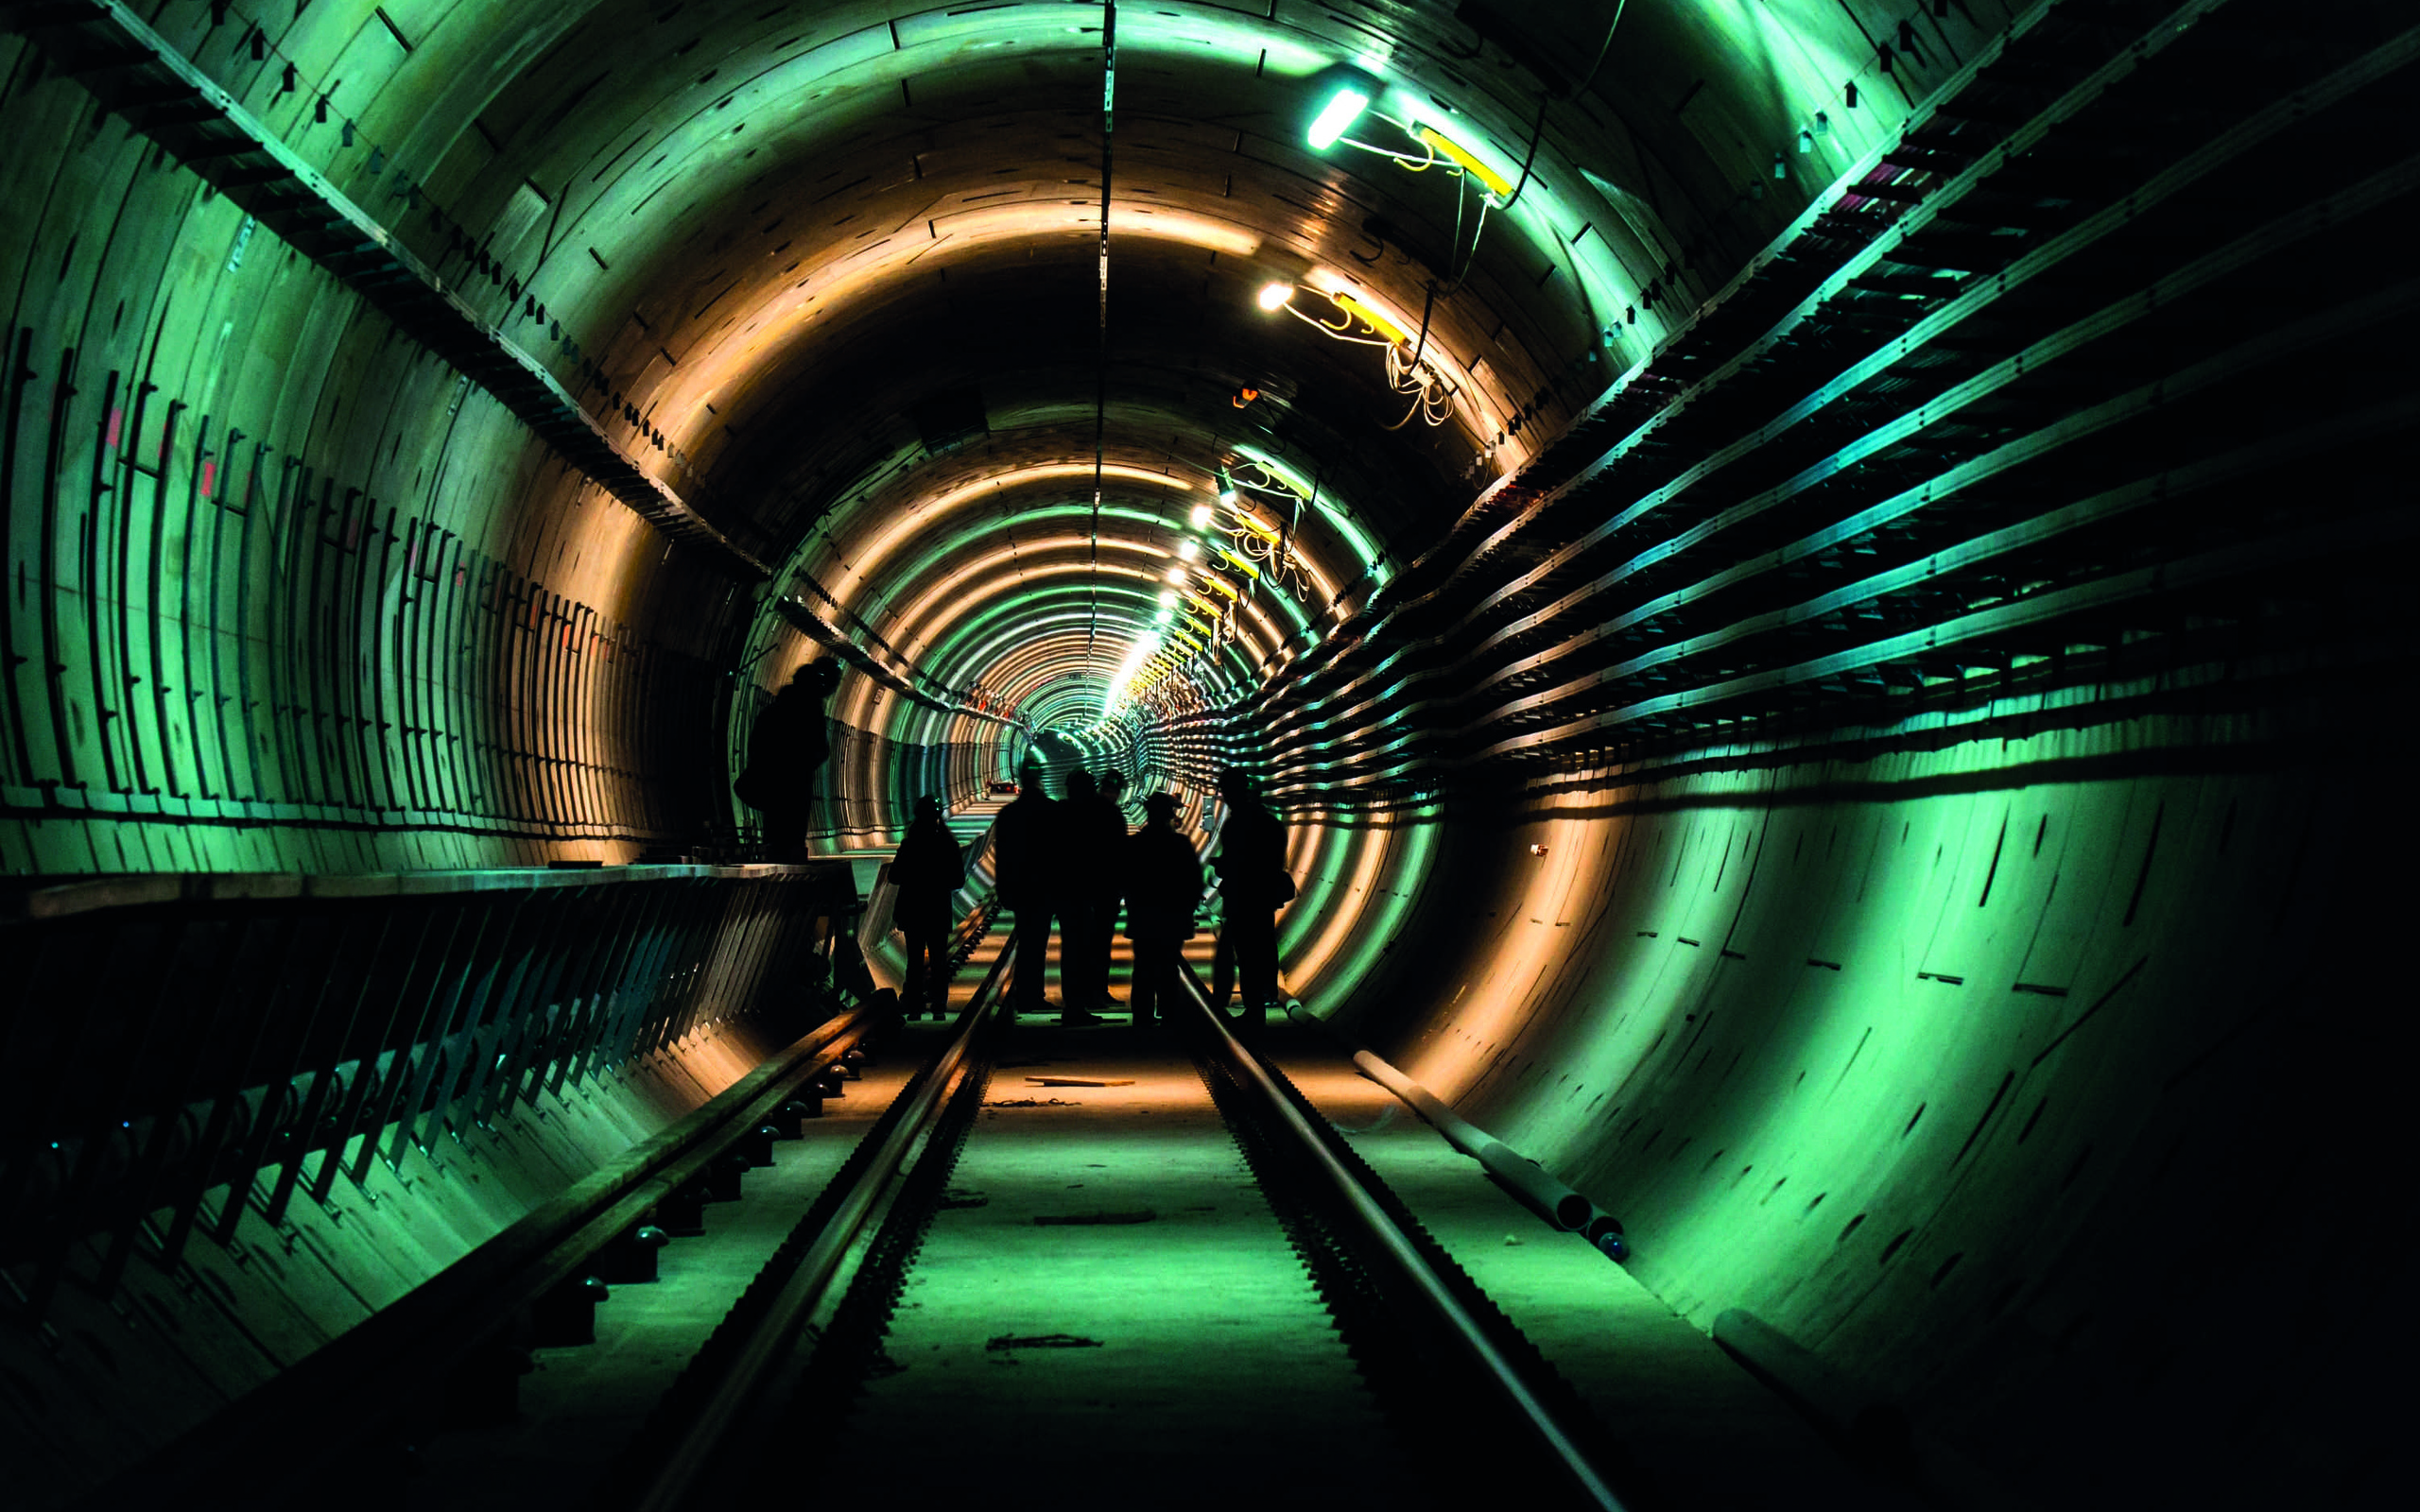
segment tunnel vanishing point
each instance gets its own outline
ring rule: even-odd
[[[1222,768],[1246,771],[1287,824],[1298,895],[1279,919],[1290,995],[1626,1225],[1621,1281],[1704,1334],[1780,1339],[1807,1400],[1843,1392],[1970,1469],[1989,1505],[2386,1503],[2410,1332],[2400,1313],[2411,919],[2414,349],[2415,16],[2387,0],[1169,0],[903,5],[878,0],[8,0],[0,5],[0,495],[8,523],[0,634],[1,1443],[11,1505],[110,1504],[116,1473],[195,1440],[689,1111],[765,1068],[922,794],[977,813],[1026,758],[1126,772],[1213,841]],[[842,661],[806,868],[766,868],[733,784],[755,713],[808,657]],[[391,1469],[366,1452],[320,1472],[325,1499]],[[236,1504],[251,1463],[184,1504]]]

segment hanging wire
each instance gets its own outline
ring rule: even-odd
[[[1090,526],[1086,668],[1088,676],[1098,676],[1098,536],[1105,468],[1106,399],[1110,361],[1109,328],[1109,265],[1113,156],[1116,0],[1104,0],[1101,187],[1098,261],[1098,345],[1097,369],[1095,474]]]

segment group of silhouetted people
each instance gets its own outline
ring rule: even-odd
[[[1094,1024],[1115,1001],[1109,990],[1110,958],[1121,909],[1135,960],[1131,1005],[1133,1025],[1144,1028],[1175,1010],[1184,942],[1193,937],[1205,885],[1201,855],[1176,823],[1182,804],[1171,793],[1154,793],[1144,801],[1144,824],[1130,833],[1122,774],[1070,771],[1059,799],[1045,792],[1040,767],[1028,762],[1015,798],[994,821],[994,863],[998,899],[1018,926],[1011,1002],[1017,1012],[1043,1012],[1045,966],[1054,919],[1062,939],[1062,1023]],[[1285,863],[1286,827],[1258,799],[1245,775],[1229,769],[1219,785],[1228,812],[1215,868],[1225,906],[1210,995],[1219,1006],[1239,986],[1248,1025],[1256,1025],[1279,998],[1274,916],[1296,893]],[[747,763],[734,789],[761,816],[768,862],[804,862],[816,778],[830,756],[824,703],[839,683],[838,662],[823,658],[802,665],[751,728]],[[965,857],[936,798],[924,797],[890,867],[895,921],[908,946],[903,1005],[910,1012],[944,1006],[954,898],[965,881]]]
[[[1115,1005],[1109,992],[1109,955],[1121,909],[1134,961],[1130,1006],[1133,1024],[1140,1029],[1174,1013],[1184,942],[1198,935],[1196,917],[1205,890],[1202,864],[1193,843],[1176,825],[1182,803],[1170,793],[1154,793],[1144,802],[1144,823],[1130,834],[1118,774],[1069,773],[1063,798],[1049,798],[1037,766],[1026,767],[1017,796],[994,820],[994,866],[999,900],[1018,924],[1011,1005],[1019,1012],[1045,1012],[1044,971],[1053,919],[1061,936],[1061,1023],[1101,1022],[1098,1009]],[[1294,895],[1284,859],[1285,827],[1258,800],[1240,773],[1229,772],[1220,784],[1229,811],[1223,847],[1215,862],[1226,908],[1219,958],[1235,961],[1249,1022],[1257,1022],[1278,999],[1274,912]],[[1221,972],[1212,997],[1222,1004],[1228,988]]]

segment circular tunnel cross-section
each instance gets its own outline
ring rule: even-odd
[[[0,499],[8,522],[0,635],[0,1033],[22,1105],[0,1126],[0,1433],[39,1506],[77,1504],[182,1442],[493,1266],[484,1246],[607,1177],[763,1083],[827,1013],[963,1008],[1017,928],[1060,929],[1003,1003],[1124,1026],[1154,955],[1141,857],[1171,828],[1205,864],[1182,969],[1276,1019],[1300,1097],[1551,1359],[1503,1253],[1456,1250],[1460,1209],[1375,1119],[1422,1119],[1436,1160],[1587,1251],[1556,1318],[1654,1318],[1668,1346],[1887,1505],[2372,1504],[2389,1483],[2378,1302],[2407,1272],[2387,1198],[2401,1093],[2378,1040],[2405,988],[2413,509],[2413,18],[2377,0],[1708,0],[1057,3],[46,0],[0,7]],[[1755,1504],[1677,1464],[1762,1454],[1680,1387],[1592,1440],[1638,1505]],[[1374,1380],[1346,1256],[1242,1133],[1237,1157]],[[705,1165],[618,1217],[606,1269],[681,1255]],[[741,1131],[758,1155],[850,1085],[839,1040]],[[1208,1070],[1186,1177],[1214,1191],[1247,1074]],[[1390,1453],[1453,1432],[1389,1399],[1395,1422]]]

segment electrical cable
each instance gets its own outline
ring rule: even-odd
[[[1611,41],[1620,22],[1627,0],[1616,0],[1615,13],[1596,59],[1589,71],[1573,92],[1573,98],[1584,94],[1591,85],[1608,53]]]
[[[1086,669],[1088,677],[1097,672],[1098,586],[1098,533],[1105,467],[1106,397],[1110,364],[1108,290],[1112,188],[1116,9],[1115,0],[1104,0],[1101,190],[1098,267],[1098,348],[1097,372],[1095,475],[1090,527]]]

